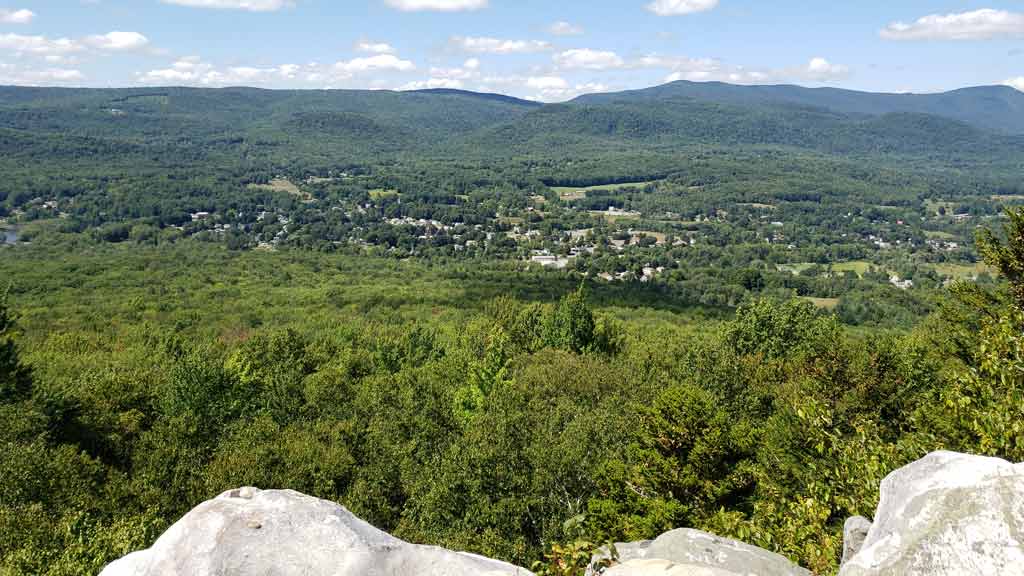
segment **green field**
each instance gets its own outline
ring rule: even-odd
[[[803,300],[813,303],[816,307],[827,310],[833,310],[839,305],[839,298],[824,298],[806,297],[802,297]]]
[[[852,261],[848,262],[841,262],[828,265],[822,265],[824,268],[830,266],[833,272],[839,273],[846,272],[854,272],[859,276],[863,276],[874,264],[864,261]],[[790,263],[777,266],[777,269],[781,271],[787,271],[794,274],[799,274],[815,265],[815,263],[804,262],[802,263]]]
[[[869,262],[863,261],[852,261],[848,262],[836,263],[832,265],[832,269],[837,272],[853,272],[862,277],[869,269],[875,265]]]
[[[623,189],[634,189],[643,188],[649,185],[658,183],[658,180],[638,182],[598,185],[586,187],[548,187],[553,191],[557,193],[562,200],[570,201],[585,198],[587,192],[596,191],[613,191]]]
[[[957,204],[950,202],[937,201],[929,199],[925,201],[925,207],[928,212],[933,215],[940,215],[940,209],[945,208],[945,215],[952,215],[956,212]]]
[[[991,269],[983,263],[968,264],[956,263],[942,263],[933,265],[936,272],[942,275],[957,279],[969,279],[984,273],[992,273]]]
[[[376,200],[386,198],[391,198],[399,196],[400,194],[397,190],[389,189],[378,188],[376,189],[372,189],[368,191],[371,198]]]

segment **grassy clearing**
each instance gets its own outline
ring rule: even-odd
[[[943,240],[955,240],[957,237],[953,234],[947,232],[939,231],[929,231],[924,232],[926,237],[930,239]]]
[[[667,234],[659,232],[652,231],[638,230],[634,230],[633,233],[634,235],[651,237],[655,238],[658,243],[661,244],[665,243],[667,238]]]
[[[992,270],[988,266],[983,263],[940,263],[933,266],[934,270],[941,275],[956,279],[970,279],[983,273],[987,273],[992,274]]]
[[[829,310],[833,310],[839,305],[839,298],[824,298],[806,297],[802,297],[802,299],[812,303],[819,308]]]
[[[853,272],[862,277],[867,271],[875,265],[869,262],[863,261],[853,261],[849,262],[836,263],[831,266],[834,272]]]
[[[638,214],[622,213],[612,213],[601,211],[590,211],[590,215],[601,217],[610,222],[616,222],[620,220],[639,220],[642,216]]]
[[[831,263],[831,268],[834,273],[853,272],[862,277],[874,264],[864,261],[853,261],[849,262]],[[778,270],[795,274],[799,274],[815,265],[815,263],[790,263],[776,266]],[[825,264],[821,266],[827,267]]]
[[[377,200],[387,198],[391,198],[399,196],[400,194],[397,190],[391,189],[387,189],[380,188],[374,189],[368,191],[370,198]]]
[[[929,214],[940,216],[940,209],[945,209],[945,215],[951,215],[956,212],[957,204],[950,202],[937,201],[929,199],[925,201],[925,207]]]
[[[800,273],[810,268],[815,265],[812,263],[791,263],[789,264],[782,264],[777,266],[777,270],[784,272],[789,272],[795,275]]]
[[[559,197],[564,201],[580,200],[586,198],[587,192],[596,191],[613,191],[623,189],[634,189],[643,188],[649,185],[655,184],[660,181],[646,181],[642,182],[613,184],[600,185],[585,187],[550,187],[550,189],[559,194]]]
[[[312,196],[302,190],[288,179],[273,179],[267,184],[250,184],[248,188],[255,189],[286,193],[300,198],[308,202],[313,200]]]

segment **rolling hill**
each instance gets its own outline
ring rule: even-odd
[[[542,104],[501,95],[449,90],[400,92],[355,90],[278,91],[247,88],[203,89],[196,88],[76,89],[1,87],[0,96],[0,145],[10,150],[55,150],[54,156],[78,155],[82,149],[120,156],[124,150],[148,158],[193,159],[200,150],[260,163],[288,162],[300,157],[328,164],[334,157],[359,162],[406,158],[461,158],[597,156],[620,153],[671,152],[695,146],[732,147],[782,147],[840,156],[925,161],[947,168],[968,165],[1017,170],[1024,162],[1024,94],[1005,87],[970,88],[937,95],[876,94],[832,89],[811,89],[794,86],[738,86],[716,83],[677,82],[645,90],[584,96],[563,104]],[[71,151],[60,152],[63,138]]]
[[[700,83],[685,81],[679,81],[651,88],[624,92],[585,95],[576,99],[574,103],[592,105],[605,105],[612,103],[662,102],[683,99],[745,106],[792,105],[824,109],[844,114],[878,116],[894,113],[908,113],[927,114],[960,121],[985,130],[1015,134],[1024,134],[1024,93],[1007,86],[987,86],[966,88],[938,94],[898,94],[872,93],[830,88],[808,88],[791,85],[742,86],[715,82]]]

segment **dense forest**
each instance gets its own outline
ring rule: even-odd
[[[579,575],[592,550],[605,542],[645,539],[675,527],[696,527],[782,553],[820,575],[836,572],[846,517],[873,512],[882,476],[936,448],[1024,459],[1024,396],[1020,335],[1024,320],[1024,193],[1016,176],[1024,159],[1022,135],[991,129],[993,106],[971,115],[973,98],[1015,98],[985,91],[910,102],[849,94],[699,93],[680,83],[648,93],[608,95],[555,105],[453,91],[411,92],[0,89],[0,229],[0,574],[86,575],[130,551],[143,548],[196,503],[236,487],[288,488],[332,500],[397,537],[506,559],[544,574]]]

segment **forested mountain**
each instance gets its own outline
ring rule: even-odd
[[[584,96],[570,103],[545,105],[498,95],[446,90],[407,92],[371,91],[273,91],[244,88],[214,89],[171,88],[98,90],[34,88],[0,88],[0,128],[9,129],[3,144],[29,139],[29,149],[47,148],[46,134],[75,138],[95,139],[96,147],[123,153],[125,146],[217,149],[240,152],[249,157],[341,154],[367,160],[413,153],[420,157],[500,157],[509,154],[543,157],[702,146],[784,146],[843,156],[907,157],[942,163],[977,161],[1011,168],[1019,166],[1024,153],[1024,137],[1001,133],[1024,133],[1024,94],[1008,88],[977,88],[939,95],[891,95],[783,86],[742,87],[719,84],[676,83],[636,92]]]
[[[597,105],[615,102],[651,102],[686,99],[704,102],[716,102],[743,106],[794,105],[824,109],[843,114],[878,116],[895,113],[909,113],[928,114],[961,121],[983,129],[1014,134],[1024,133],[1024,93],[1007,86],[987,86],[966,88],[937,94],[898,94],[872,93],[832,88],[808,88],[791,85],[744,86],[715,82],[702,83],[685,81],[678,81],[652,88],[623,92],[584,95],[576,99],[575,103]]]

